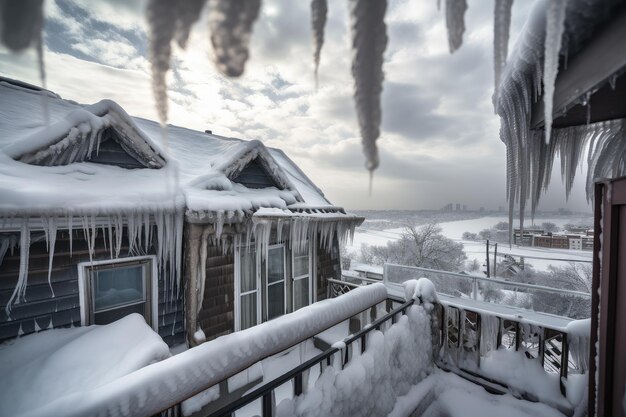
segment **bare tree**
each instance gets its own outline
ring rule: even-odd
[[[429,224],[419,227],[407,226],[400,240],[390,242],[385,246],[369,246],[362,249],[360,261],[372,264],[395,263],[403,265],[422,267],[450,271],[462,271],[466,257],[461,243],[457,243],[442,235],[440,226],[434,224]]]
[[[554,223],[550,222],[543,222],[541,225],[541,227],[544,231],[550,233],[557,232],[561,229]]]

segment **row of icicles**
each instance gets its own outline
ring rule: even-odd
[[[146,11],[149,28],[149,57],[152,67],[152,84],[159,120],[164,127],[168,117],[166,74],[170,68],[173,40],[182,48],[186,48],[192,25],[199,20],[202,11],[206,9],[215,65],[220,72],[229,77],[239,77],[244,71],[246,62],[249,56],[249,45],[254,23],[260,12],[261,0],[149,0]],[[348,0],[353,53],[352,70],[355,85],[354,99],[366,161],[365,167],[372,173],[380,164],[376,142],[380,135],[381,113],[380,102],[383,84],[383,57],[388,41],[384,19],[387,8],[387,0]],[[2,43],[12,50],[19,51],[34,43],[38,49],[42,83],[44,78],[42,49],[43,0],[24,0],[20,1],[0,0],[0,13],[2,20]],[[495,0],[494,35],[494,66],[497,87],[506,59],[509,34],[511,9],[513,0]],[[450,53],[455,52],[461,46],[465,28],[464,19],[467,8],[466,0],[443,0]],[[314,69],[316,84],[328,10],[327,0],[311,0],[311,18],[314,48]],[[437,0],[437,7],[441,6],[441,0]]]

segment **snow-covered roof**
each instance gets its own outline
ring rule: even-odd
[[[117,104],[106,99],[93,105],[82,105],[62,98],[54,93],[8,79],[0,79],[0,216],[85,214],[106,215],[123,210],[148,211],[186,207],[188,212],[216,212],[249,214],[261,207],[298,210],[311,207],[340,212],[283,151],[266,147],[258,140],[249,141],[225,137],[174,126],[168,126],[166,139],[158,122],[130,116]],[[146,169],[131,169],[88,161],[99,152],[100,139],[106,129],[113,129],[122,149]],[[258,189],[249,188],[232,180],[253,160],[258,162],[276,186]]]

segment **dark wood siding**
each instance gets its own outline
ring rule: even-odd
[[[206,281],[202,308],[199,314],[199,325],[205,334],[208,341],[221,336],[232,332],[234,328],[234,258],[232,253],[224,255],[221,248],[214,246],[209,246],[207,251],[206,276]]]
[[[341,279],[341,263],[339,246],[336,237],[330,250],[318,244],[317,253],[317,271],[316,275],[317,287],[317,301],[327,298],[327,290],[328,284],[327,279]]]
[[[92,162],[109,165],[114,165],[129,169],[146,168],[146,166],[128,153],[122,147],[118,142],[115,132],[111,129],[107,129],[103,134],[99,149],[98,150],[94,149],[88,159]]]
[[[75,230],[73,234],[73,248],[71,257],[69,247],[69,233],[65,231],[58,231],[52,269],[51,283],[54,294],[53,298],[48,282],[49,255],[42,232],[32,232],[29,261],[28,283],[25,295],[25,301],[13,305],[10,318],[6,315],[5,308],[16,285],[19,273],[20,253],[19,248],[6,254],[0,268],[0,341],[16,337],[20,334],[28,334],[40,329],[81,326],[78,275],[78,263],[89,261],[88,247],[81,230]],[[167,287],[163,276],[159,275],[158,284],[159,301],[158,310],[158,325],[159,333],[170,346],[184,342],[182,290],[174,300],[170,300],[171,288]],[[101,230],[98,230],[93,260],[111,260],[109,248],[105,248]],[[125,233],[119,258],[129,256],[127,239]],[[147,254],[155,254],[154,248],[150,248]]]
[[[273,187],[280,188],[266,171],[257,158],[249,163],[241,172],[232,179],[232,181],[243,185],[249,188],[259,189],[262,188]]]

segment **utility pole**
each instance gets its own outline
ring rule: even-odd
[[[497,251],[498,245],[497,241],[494,245],[495,249],[494,250],[494,259],[493,266],[494,274],[493,272],[494,277],[497,277]]]
[[[490,278],[490,265],[489,246],[489,241],[487,238],[486,243],[486,261],[487,277]]]

